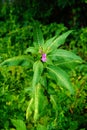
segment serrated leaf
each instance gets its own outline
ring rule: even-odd
[[[59,67],[53,66],[49,66],[47,67],[50,77],[54,80],[60,85],[61,85],[70,91],[72,95],[74,92],[74,91],[71,83],[69,77],[66,72]]]
[[[49,42],[49,45],[47,51],[48,49],[48,53],[50,50],[54,50],[57,49],[60,45],[64,44],[65,41],[68,36],[72,31],[73,30],[70,30],[66,32],[56,38],[51,42]]]
[[[44,42],[44,40],[42,32],[40,28],[40,26],[38,22],[35,22],[34,25],[34,41],[38,44],[39,48],[41,46],[43,46]]]
[[[43,69],[43,65],[41,61],[36,61],[33,66],[34,75],[33,76],[32,85],[34,91],[35,87],[38,83],[40,79]]]
[[[12,119],[11,120],[11,121],[16,128],[16,130],[27,130],[26,127],[25,123],[21,120],[17,119],[18,120]]]
[[[30,59],[28,58],[30,57],[24,56],[15,56],[17,57],[10,58],[1,63],[0,62],[0,66],[29,66],[30,64],[31,62],[32,64],[32,60]]]

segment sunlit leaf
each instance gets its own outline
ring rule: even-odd
[[[35,96],[34,100],[35,98],[34,103],[35,101],[34,106],[35,104],[34,109],[34,122],[36,122],[38,120],[39,116],[39,95],[40,85],[38,84],[35,89],[35,91],[34,95],[35,93],[34,98]]]
[[[34,106],[35,104],[34,109],[34,121],[36,122],[38,120],[39,116],[39,109],[40,99],[39,101],[40,97],[40,91],[41,87],[39,83],[38,84],[35,89],[35,96],[34,94],[35,102]]]
[[[40,117],[41,116],[44,114],[47,103],[47,100],[45,96],[44,95],[42,87],[40,84],[41,83],[38,83],[35,88],[34,99],[34,106],[35,104],[34,109],[34,122],[36,122]]]
[[[29,102],[26,112],[26,119],[28,120],[32,114],[34,105],[34,99],[32,97],[31,100]]]

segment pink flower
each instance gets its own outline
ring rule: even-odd
[[[42,54],[42,59],[40,59],[44,62],[46,62],[46,54]]]

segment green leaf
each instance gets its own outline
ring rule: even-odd
[[[58,108],[57,103],[55,99],[54,95],[50,95],[50,101],[52,104],[54,111],[55,109],[56,115],[56,119],[58,116]]]
[[[41,61],[36,61],[33,66],[33,70],[34,72],[32,84],[33,90],[34,90],[36,85],[37,85],[40,80],[41,75],[43,70],[43,65]]]
[[[61,58],[57,58],[57,60],[56,58],[54,62],[55,66],[56,66],[60,67],[65,70],[67,71],[68,70],[76,69],[74,68],[79,64],[81,64],[81,62],[77,60],[68,59],[68,58],[65,59]]]
[[[11,120],[11,121],[16,128],[16,130],[27,130],[26,127],[25,123],[21,120],[16,119],[18,120],[12,119]]]
[[[38,45],[39,47],[44,45],[44,40],[42,32],[40,28],[40,26],[38,22],[35,22],[34,25],[34,40]]]
[[[37,130],[47,130],[46,126],[39,124],[37,126]]]
[[[39,50],[34,47],[30,47],[26,49],[25,54],[29,53],[36,54],[37,54],[38,51]]]
[[[47,87],[47,82],[46,75],[43,75],[40,80],[41,85],[45,87],[46,89]]]
[[[61,85],[67,89],[72,93],[70,94],[74,94],[74,90],[71,83],[69,78],[66,72],[59,67],[53,66],[49,66],[47,67],[50,77],[54,80],[60,85]]]
[[[34,122],[36,122],[38,120],[39,116],[39,98],[40,94],[39,96],[40,92],[40,84],[38,84],[35,89],[35,104],[34,117]]]
[[[44,92],[42,86],[41,87],[40,83],[38,83],[35,88],[34,99],[35,104],[34,109],[34,122],[36,122],[40,117],[41,116],[42,117],[44,115],[45,109],[47,105],[48,101],[47,103],[47,99],[45,95],[44,97]]]
[[[65,69],[66,68],[70,69],[74,69],[76,65],[81,64],[83,61],[79,56],[70,51],[65,50],[61,49],[57,49],[55,50],[48,55],[49,58],[53,60],[55,65],[61,67]]]
[[[83,61],[81,58],[72,52],[65,50],[61,49],[57,49],[59,50],[56,50],[49,55],[49,58],[53,60],[56,66],[57,65],[63,67],[63,68],[66,67],[70,69],[73,69],[77,64],[81,64]]]
[[[33,106],[34,102],[34,99],[32,97],[31,100],[29,102],[26,112],[26,119],[28,120],[32,114],[34,105]]]
[[[80,57],[73,53],[73,52],[61,49],[58,49],[56,50],[49,55],[53,60],[59,58],[60,57],[64,59],[76,60],[74,61],[79,62],[80,62],[81,64],[82,60]]]
[[[55,36],[51,38],[46,41],[46,43],[45,43],[43,48],[44,52],[47,52],[48,50],[49,45],[54,41],[54,38],[55,40],[57,36]]]
[[[70,30],[66,32],[56,38],[53,38],[55,39],[51,42],[49,42],[49,45],[47,51],[48,52],[51,50],[57,49],[60,45],[64,44],[65,41],[68,36],[72,31],[73,30]]]
[[[36,122],[38,120],[39,116],[39,96],[40,84],[39,83],[43,69],[43,65],[41,61],[36,61],[33,66],[34,75],[33,76],[32,85],[33,93],[32,94],[34,98],[35,107],[34,112],[34,122]]]
[[[30,65],[32,62],[31,58],[30,60],[29,57],[25,56],[15,56],[17,57],[10,58],[1,63],[0,62],[0,66],[30,66]]]
[[[50,100],[53,105],[53,107],[56,111],[58,109],[56,101],[53,95],[50,95]]]

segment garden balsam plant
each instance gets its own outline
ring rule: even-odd
[[[26,49],[25,54],[21,56],[17,56],[12,58],[10,58],[4,61],[0,64],[0,67],[5,66],[27,66],[30,70],[32,69],[33,74],[31,87],[30,85],[29,88],[29,92],[30,98],[28,106],[26,112],[26,118],[28,121],[32,120],[34,121],[32,122],[36,124],[41,117],[44,116],[45,111],[48,104],[51,103],[55,112],[55,117],[56,119],[58,115],[57,108],[57,104],[55,99],[53,95],[49,91],[49,83],[50,81],[54,83],[57,89],[58,88],[63,89],[65,92],[65,89],[69,91],[72,94],[74,94],[74,90],[68,74],[68,70],[73,69],[77,64],[82,63],[82,59],[80,57],[73,53],[73,52],[62,49],[60,49],[60,46],[64,44],[66,39],[72,31],[73,30],[70,30],[58,36],[57,35],[45,41],[44,39],[38,23],[35,23],[34,26],[34,40],[33,45]],[[39,123],[39,126],[36,127],[42,127]],[[54,89],[53,92],[54,94]]]

